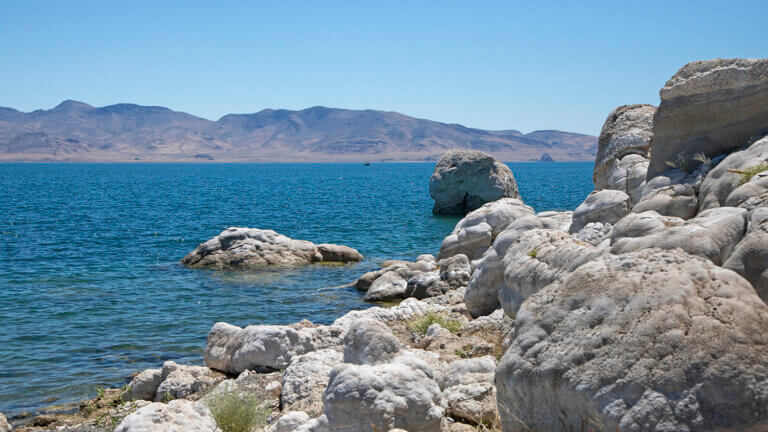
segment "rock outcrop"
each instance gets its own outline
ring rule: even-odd
[[[306,264],[325,261],[342,262],[351,262],[363,260],[363,256],[354,249],[345,246],[328,244],[316,245],[308,241],[295,240],[270,230],[231,227],[224,231],[217,236],[203,243],[183,258],[181,262],[190,267],[225,268],[258,268],[266,266]]]
[[[440,214],[463,214],[476,209],[486,203],[507,197],[515,198],[519,197],[517,186],[513,175],[509,167],[496,161],[493,157],[483,152],[472,150],[453,150],[447,152],[440,157],[430,181],[430,196],[434,201],[433,213]]]
[[[499,405],[504,431],[524,430],[523,426],[540,430],[566,430],[593,420],[601,430],[649,431],[762,430],[768,422],[768,306],[762,302],[748,282],[735,273],[716,266],[709,261],[678,252],[646,250],[622,255],[606,255],[583,265],[562,280],[551,284],[529,297],[518,311],[513,342],[499,365],[496,376]]]
[[[680,218],[660,215],[652,211],[631,214],[620,221],[614,228],[611,250],[615,255],[648,248],[673,249],[678,248],[690,254],[706,258],[718,265],[722,265],[742,238],[746,229],[748,213],[744,208],[723,207],[704,211],[695,218],[685,221]]]
[[[171,401],[167,404],[156,402],[143,407],[124,418],[114,432],[188,432],[192,431],[201,432],[221,432],[208,408],[200,402],[194,402],[181,399]]]
[[[504,198],[491,202],[471,212],[458,222],[451,234],[444,238],[438,256],[438,260],[458,254],[464,254],[471,260],[479,259],[492,244],[497,235],[515,220],[535,213],[532,207],[525,205],[521,200],[514,198]]]
[[[653,136],[651,140],[651,162],[647,172],[649,179],[669,169],[665,165],[667,161],[692,161],[695,154],[700,153],[712,157],[738,149],[763,134],[768,128],[768,59],[716,59],[705,61],[698,61],[686,64],[667,82],[660,92],[661,102],[653,120]]]
[[[638,202],[645,181],[649,162],[649,144],[652,133],[652,123],[655,107],[648,105],[627,105],[616,108],[610,113],[603,126],[598,141],[598,148],[593,175],[595,190],[609,189],[623,191],[629,195],[632,203]]]
[[[743,205],[751,198],[762,196],[762,190],[752,190],[758,181],[763,184],[762,175],[751,178],[756,182],[749,186],[742,184],[742,177],[738,172],[768,164],[768,137],[761,139],[742,149],[729,154],[706,175],[702,182],[699,194],[699,210],[706,210],[712,208],[732,204]],[[749,192],[756,194],[749,196]]]

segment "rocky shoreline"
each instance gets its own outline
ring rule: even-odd
[[[233,397],[242,405],[259,400],[259,428],[268,431],[612,431],[768,431],[768,136],[768,60],[719,59],[686,64],[661,88],[661,106],[631,105],[615,108],[602,127],[593,178],[596,189],[572,212],[534,212],[519,195],[512,174],[479,152],[449,153],[438,163],[430,185],[436,212],[467,213],[441,244],[438,255],[420,255],[414,262],[390,261],[354,282],[370,302],[399,302],[396,306],[350,311],[327,326],[304,321],[289,325],[236,326],[217,322],[208,333],[204,367],[170,363],[138,373],[125,389],[111,389],[80,405],[76,414],[35,418],[19,431],[235,431],[223,424],[221,403]],[[190,266],[276,265],[363,259],[354,249],[292,240],[271,231],[230,228],[183,259]]]

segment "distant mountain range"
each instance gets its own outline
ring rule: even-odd
[[[399,161],[434,160],[447,150],[458,148],[483,150],[505,161],[539,160],[545,153],[557,161],[594,160],[597,147],[597,137],[549,129],[525,134],[515,130],[491,131],[415,118],[394,112],[337,109],[318,106],[298,111],[266,109],[254,114],[230,114],[213,121],[161,107],[119,104],[98,108],[72,100],[63,102],[55,108],[24,113],[14,109],[0,107],[0,160],[53,161]]]

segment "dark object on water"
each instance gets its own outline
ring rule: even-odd
[[[539,162],[555,162],[555,160],[547,153],[545,153],[540,157]]]
[[[365,162],[364,164],[365,166],[369,166],[372,164],[369,162]]]

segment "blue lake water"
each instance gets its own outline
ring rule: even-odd
[[[385,259],[413,259],[421,253],[437,253],[442,238],[451,231],[458,218],[432,216],[427,184],[435,163],[363,164],[0,164],[0,411],[9,414],[32,411],[54,400],[60,403],[93,396],[96,385],[120,386],[133,371],[159,366],[165,359],[201,364],[207,331],[218,320],[240,325],[265,323],[284,324],[304,319],[327,324],[349,309],[369,307],[354,288],[344,286]],[[254,273],[189,270],[177,263],[186,253],[229,226],[267,227],[294,238],[355,246],[367,259],[362,263],[339,267],[315,265],[287,271]],[[537,210],[574,209],[592,189],[592,163],[511,163],[523,200]]]

